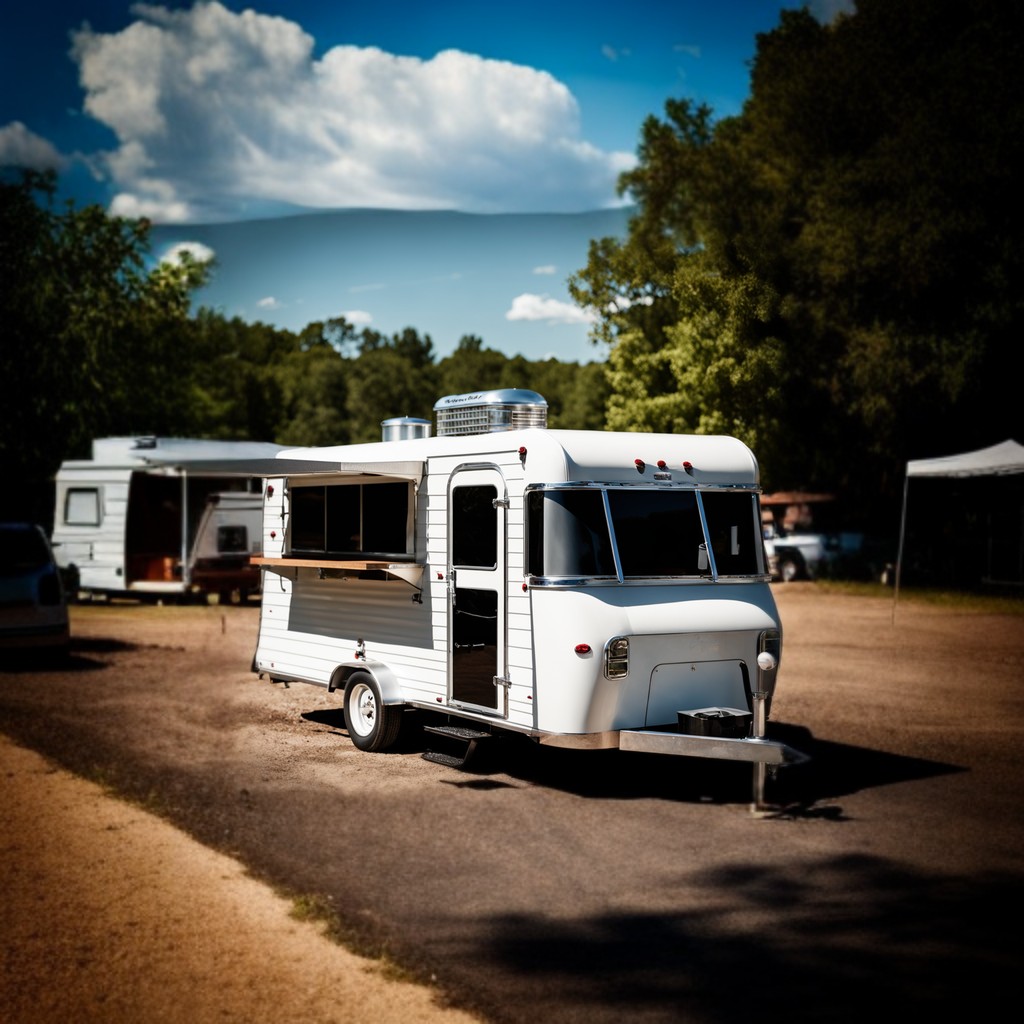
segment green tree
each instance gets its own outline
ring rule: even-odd
[[[386,419],[404,416],[431,419],[437,388],[437,369],[433,360],[433,345],[429,336],[421,336],[411,327],[389,338],[366,328],[361,335],[359,356],[353,361],[345,407],[351,442],[356,443],[380,441],[382,436],[381,424]]]
[[[350,389],[350,377],[355,361],[343,357],[332,345],[324,344],[289,354],[275,369],[275,379],[279,388],[278,421],[273,440],[281,444],[299,446],[316,446],[346,444],[353,440],[346,408]]]
[[[1011,391],[1021,324],[1021,226],[1015,186],[1020,177],[1024,103],[1008,84],[1020,76],[1024,20],[1016,7],[991,0],[862,0],[854,13],[822,26],[805,10],[783,10],[777,29],[758,38],[749,99],[741,115],[711,125],[709,113],[682,100],[666,103],[666,120],[650,119],[643,126],[639,165],[619,183],[639,204],[627,241],[597,241],[571,287],[577,300],[603,312],[595,336],[611,342],[609,426],[735,433],[756,448],[767,486],[838,488],[867,514],[882,498],[890,516],[907,459],[994,443],[1020,431]]]
[[[509,360],[504,353],[484,347],[482,339],[473,335],[466,335],[461,338],[452,354],[442,359],[438,364],[439,393],[435,397],[435,401],[444,396],[461,394],[507,386],[503,383]]]
[[[124,432],[171,433],[188,422],[191,388],[188,338],[190,293],[204,282],[207,268],[186,257],[178,263],[153,265],[149,255],[149,223],[109,217],[97,206],[53,208],[54,175],[7,169],[0,183],[0,269],[6,277],[0,307],[5,336],[0,351],[0,371],[8,391],[0,413],[0,461],[22,484],[26,514],[48,526],[52,510],[51,478],[63,458],[88,455],[93,437]]]

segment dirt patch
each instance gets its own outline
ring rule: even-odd
[[[0,736],[4,831],[0,846],[0,867],[4,880],[4,905],[0,930],[0,1017],[8,1024],[64,1022],[212,1021],[413,1022],[456,1024],[477,1018],[440,1005],[432,989],[392,977],[387,964],[357,956],[325,938],[321,925],[292,917],[292,904],[250,878],[240,864],[193,841],[157,817],[107,796],[101,787],[75,777]]]
[[[721,845],[704,842],[713,833],[731,850],[745,849],[753,823],[742,813],[679,797],[680,777],[605,778],[573,757],[535,784],[529,771],[462,777],[442,772],[414,752],[396,757],[359,753],[344,735],[337,698],[312,688],[270,683],[249,672],[258,615],[256,607],[74,607],[74,664],[68,672],[6,671],[0,726],[27,746],[0,739],[0,876],[5,881],[0,927],[0,1020],[7,1024],[233,1021],[459,1022],[479,1019],[443,1003],[438,989],[393,975],[386,962],[357,956],[328,939],[319,924],[292,917],[292,903],[249,875],[240,862],[212,848],[276,853],[276,879],[302,877],[297,891],[330,884],[331,861],[322,860],[330,800],[299,807],[299,796],[324,789],[362,829],[357,843],[336,835],[329,856],[342,865],[356,844],[384,877],[413,870],[385,823],[359,817],[360,808],[385,797],[424,853],[416,863],[443,863],[447,871],[413,877],[431,914],[451,904],[446,874],[472,879],[480,863],[507,867],[507,889],[489,889],[476,917],[465,908],[443,940],[456,949],[475,920],[483,936],[493,920],[534,907],[522,902],[526,883],[539,890],[546,915],[590,914],[601,922],[608,905],[643,908],[666,897],[658,851],[686,834],[690,869],[718,867]],[[809,853],[849,866],[851,851],[957,875],[958,890],[1019,864],[1019,685],[1023,654],[1019,616],[957,612],[878,597],[848,600],[810,583],[776,588],[786,634],[782,677],[773,718],[808,729],[834,752],[815,770],[814,787],[830,801],[796,828],[772,834],[772,858],[800,873]],[[144,804],[153,779],[203,844],[25,748],[31,745],[88,776],[111,782]],[[591,990],[621,969],[622,945],[593,950],[578,976],[553,974],[550,988]],[[448,991],[498,979],[505,964],[515,986],[541,974],[527,954],[520,966],[504,943],[504,961],[468,965]],[[460,868],[453,867],[440,822],[461,826],[467,847]],[[813,829],[839,794],[851,808],[841,829]],[[826,770],[840,748],[859,759],[853,785]],[[348,892],[396,917],[369,877]],[[897,752],[905,773],[871,788],[864,773],[890,767]],[[430,786],[430,812],[410,813],[402,795]],[[666,955],[661,985],[672,996],[682,960]],[[404,934],[429,942],[415,908],[406,911]],[[550,915],[521,946],[531,952],[549,938]],[[805,1001],[822,970],[814,937]],[[833,1007],[840,971],[823,986],[820,1007]],[[502,838],[498,815],[520,824],[515,841]],[[581,850],[573,873],[560,871],[564,851]],[[696,894],[664,920],[690,919]],[[838,899],[872,889],[840,881]],[[648,813],[671,819],[668,831],[652,829]],[[563,1020],[579,1020],[586,1004],[582,1003],[565,1008]],[[934,938],[933,916],[910,917]],[[529,1019],[541,1002],[523,1002],[519,1019]],[[171,770],[202,780],[179,787]],[[640,932],[629,935],[631,951],[649,940]],[[486,1005],[507,1005],[495,987]],[[620,848],[629,854],[628,872],[616,857]],[[788,989],[772,1007],[792,1004]],[[723,977],[740,975],[726,959]],[[972,958],[980,940],[967,932]]]

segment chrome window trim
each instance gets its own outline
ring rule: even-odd
[[[641,481],[636,483],[587,481],[566,481],[551,483],[532,482],[524,487],[524,509],[529,492],[577,489],[596,489],[602,492],[602,502],[612,548],[612,554],[616,575],[570,577],[525,575],[525,584],[530,587],[547,588],[569,588],[611,586],[688,585],[714,583],[737,584],[771,582],[771,574],[767,571],[741,575],[726,575],[718,573],[712,544],[707,543],[709,567],[709,573],[689,576],[624,576],[608,496],[612,489],[643,489],[653,491],[678,490],[695,492],[702,529],[706,543],[710,534],[701,494],[705,491],[747,493],[755,497],[763,492],[758,484],[700,484],[693,482],[661,482]]]

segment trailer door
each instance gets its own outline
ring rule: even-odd
[[[449,481],[448,498],[449,657],[450,703],[507,717],[506,625],[505,620],[506,523],[507,493],[503,477],[496,467],[467,466],[454,471]]]

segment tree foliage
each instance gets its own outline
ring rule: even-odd
[[[156,263],[150,258],[148,223],[108,217],[99,207],[53,209],[54,177],[25,172],[0,181],[0,270],[6,279],[0,307],[4,329],[0,368],[8,393],[0,408],[0,454],[7,478],[16,480],[15,498],[7,513],[51,525],[54,475],[64,459],[89,457],[93,438],[134,434],[273,441],[288,446],[321,446],[380,440],[382,420],[398,416],[433,417],[433,405],[441,395],[503,387],[538,389],[549,400],[551,425],[600,426],[605,389],[603,365],[529,361],[485,348],[481,339],[466,335],[453,354],[437,363],[432,340],[410,327],[390,337],[370,329],[359,330],[343,318],[308,324],[298,334],[221,315],[205,308],[190,313],[192,294],[213,269],[184,257],[179,263]]]
[[[205,269],[187,258],[176,264],[147,265],[148,223],[109,217],[97,207],[53,209],[54,175],[25,172],[0,179],[0,271],[5,279],[0,308],[5,337],[0,352],[0,374],[7,390],[0,414],[0,463],[31,491],[51,475],[62,458],[87,454],[91,436],[143,430],[140,420],[144,411],[146,432],[173,432],[187,421],[189,383],[186,360],[190,292],[203,281]],[[35,505],[29,511],[41,518]]]
[[[638,166],[619,183],[639,204],[627,239],[594,241],[586,267],[570,283],[576,300],[604,312],[594,336],[611,343],[609,427],[733,433],[750,442],[760,458],[766,487],[838,488],[867,511],[883,495],[894,497],[907,459],[990,445],[1020,432],[1010,369],[1020,340],[1022,296],[1020,216],[1014,193],[1020,174],[1024,102],[1010,86],[1020,75],[1024,19],[1016,7],[993,0],[861,0],[855,12],[823,26],[805,10],[783,10],[777,29],[758,38],[749,99],[740,115],[711,124],[710,112],[681,99],[667,102],[665,119],[650,118],[643,126]]]

